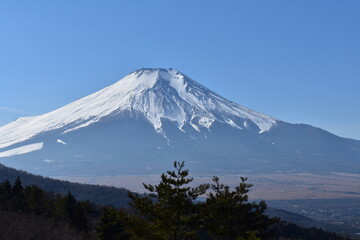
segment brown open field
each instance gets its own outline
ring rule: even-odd
[[[320,175],[305,173],[296,173],[284,174],[281,173],[277,174],[264,174],[244,176],[248,178],[248,182],[254,185],[251,190],[250,195],[251,199],[264,199],[268,200],[287,199],[305,199],[328,198],[360,197],[360,174],[332,173],[325,175]],[[59,179],[64,179],[75,182],[113,186],[120,187],[124,187],[130,190],[142,193],[144,190],[142,183],[146,183],[157,184],[160,179],[160,175],[119,175],[117,176],[85,177],[53,177]],[[235,186],[239,181],[240,176],[230,175],[220,176],[221,181],[226,185]],[[212,176],[194,176],[194,185],[211,181]]]

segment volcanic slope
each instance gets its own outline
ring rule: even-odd
[[[141,69],[130,74],[114,84],[56,110],[39,116],[22,118],[0,128],[0,162],[6,165],[39,174],[46,175],[89,176],[131,174],[157,174],[168,168],[170,161],[186,161],[193,174],[238,174],[244,171],[260,173],[267,172],[333,172],[360,173],[360,141],[342,138],[310,125],[287,123],[249,109],[227,100],[178,71],[173,69]]]

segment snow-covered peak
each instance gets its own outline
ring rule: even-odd
[[[181,131],[185,124],[189,124],[199,132],[203,128],[210,128],[215,121],[227,124],[238,129],[247,128],[249,120],[258,126],[259,132],[268,131],[277,121],[272,118],[241,106],[225,99],[178,71],[173,69],[141,69],[126,76],[119,81],[95,93],[78,100],[54,111],[39,116],[22,118],[0,128],[0,149],[33,137],[44,132],[60,129],[64,133],[88,126],[106,117],[116,116],[126,111],[144,116],[154,127],[157,132],[162,132],[162,121],[167,119],[175,123]]]

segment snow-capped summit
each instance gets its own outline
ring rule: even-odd
[[[258,132],[266,131],[276,124],[276,120],[268,116],[256,112],[229,101],[220,96],[175,69],[141,69],[126,76],[119,81],[95,93],[78,100],[54,111],[38,116],[18,119],[14,122],[0,128],[0,149],[31,138],[40,133],[60,129],[65,133],[79,129],[100,121],[105,117],[115,116],[124,112],[129,112],[133,115],[139,115],[145,117],[153,126],[157,132],[163,133],[162,124],[165,119],[175,123],[181,131],[184,125],[189,124],[198,131],[202,128],[209,128],[216,121],[241,129],[247,128],[251,122],[258,127]]]

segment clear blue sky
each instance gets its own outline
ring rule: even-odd
[[[285,121],[296,123],[307,123],[324,129],[341,136],[360,139],[360,0],[337,1],[325,0],[242,1],[196,0],[171,1],[167,0],[87,1],[17,1],[5,0],[0,2],[0,126],[20,117],[42,114],[62,106],[113,83],[134,70],[145,67],[171,67],[179,70],[223,96],[242,105]]]

